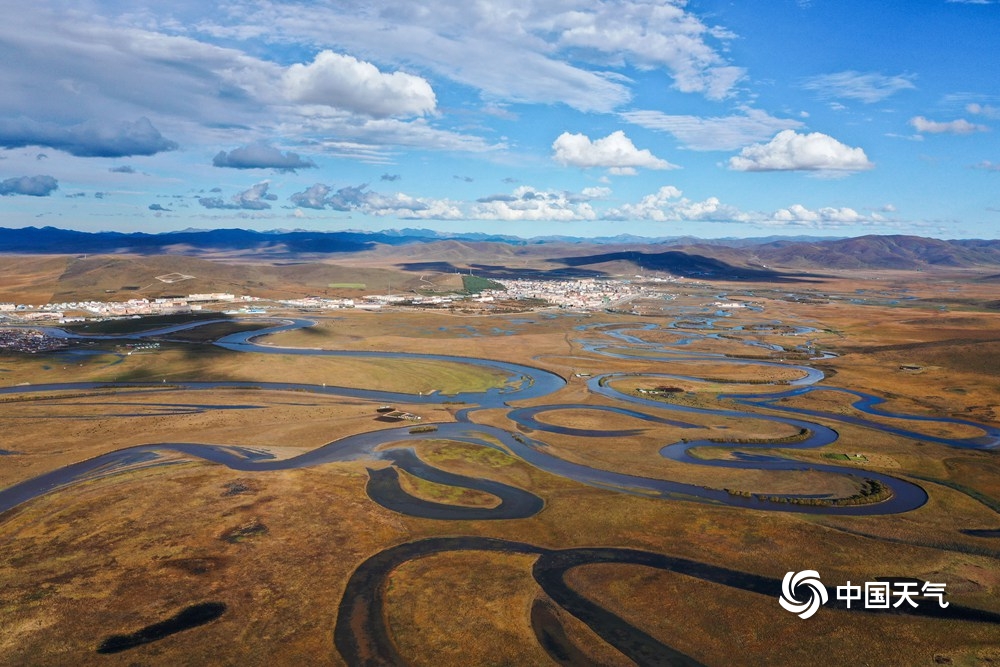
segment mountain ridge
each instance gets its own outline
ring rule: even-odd
[[[418,256],[447,261],[465,260],[489,263],[517,257],[534,257],[569,267],[586,266],[581,257],[595,257],[592,263],[612,261],[636,264],[636,268],[651,268],[649,257],[675,251],[721,261],[750,271],[778,267],[795,270],[824,270],[877,269],[920,270],[937,267],[960,268],[1000,266],[1000,240],[978,239],[945,240],[909,235],[873,235],[845,238],[769,237],[754,239],[644,238],[627,235],[594,239],[571,237],[522,238],[475,233],[453,234],[417,229],[389,230],[377,232],[285,230],[257,231],[241,229],[189,230],[156,233],[136,232],[85,232],[47,227],[0,228],[0,254],[166,254],[203,256],[221,253],[267,260],[293,257],[364,256],[370,253],[384,261],[398,255],[401,260]]]

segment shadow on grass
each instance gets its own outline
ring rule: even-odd
[[[648,253],[637,251],[622,251],[578,257],[555,258],[547,261],[573,267],[619,261],[633,262],[639,269],[663,271],[679,276],[732,281],[753,281],[777,283],[802,282],[818,282],[822,276],[808,273],[785,273],[763,268],[732,265],[716,258],[680,251],[668,251],[657,253]]]
[[[66,329],[83,335],[88,334],[136,334],[166,327],[208,320],[231,319],[229,315],[212,311],[200,313],[187,313],[170,315],[148,316],[135,319],[130,318],[88,322],[64,327]]]
[[[169,619],[145,627],[133,633],[124,635],[114,635],[105,639],[97,649],[97,653],[104,654],[116,653],[156,641],[176,633],[206,624],[219,618],[226,610],[226,604],[219,602],[208,602],[189,606]]]
[[[234,358],[243,353],[225,349],[211,344],[193,343],[189,344],[177,343],[164,343],[159,350],[163,352],[179,352],[182,358],[169,361],[149,360],[138,357],[140,366],[132,368],[121,368],[116,370],[109,382],[160,382],[166,378],[170,381],[212,382],[241,381],[241,379],[218,371],[216,362]]]

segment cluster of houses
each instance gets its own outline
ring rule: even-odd
[[[538,299],[563,308],[598,309],[612,306],[647,293],[648,289],[642,284],[626,280],[596,279],[589,278],[574,280],[529,280],[523,279],[495,280],[505,287],[505,291],[484,290],[479,298],[501,297],[511,299]]]
[[[0,350],[6,350],[24,353],[31,353],[46,352],[63,348],[66,344],[64,340],[49,335],[41,331],[32,329],[0,329]]]
[[[240,301],[253,301],[257,298],[246,296],[239,297],[229,293],[205,293],[182,296],[155,298],[135,298],[124,301],[81,301],[52,303],[40,305],[5,303],[0,304],[0,315],[8,319],[26,322],[49,321],[64,323],[83,321],[86,316],[113,317],[174,314],[201,310],[206,303],[222,303]]]

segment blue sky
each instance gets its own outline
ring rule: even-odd
[[[7,5],[0,39],[0,227],[51,226],[84,230],[159,231],[189,228],[367,230],[412,227],[519,235],[723,236],[909,234],[947,238],[1000,238],[1000,0],[762,0],[758,2],[601,0],[287,2],[272,0],[168,3],[40,0]]]

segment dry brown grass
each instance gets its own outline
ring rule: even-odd
[[[108,346],[109,354],[72,360],[23,355],[11,355],[1,361],[0,386],[11,386],[26,382],[33,384],[88,381],[109,382],[239,381],[244,382],[282,382],[351,387],[415,394],[437,392],[449,394],[504,386],[508,377],[505,373],[482,366],[420,359],[378,359],[374,358],[269,354],[251,355],[200,345],[189,347],[169,345],[159,350],[144,350],[121,358],[114,356],[114,346]]]
[[[0,260],[0,303],[39,304],[48,303],[53,295],[55,285],[71,260],[69,256],[27,256],[1,255]]]
[[[925,481],[931,500],[922,508],[899,516],[843,517],[760,512],[617,493],[561,479],[496,450],[431,438],[416,445],[423,460],[457,474],[485,477],[530,490],[546,501],[539,515],[519,521],[435,521],[398,515],[368,500],[363,460],[281,472],[247,473],[196,462],[132,470],[45,495],[0,518],[0,655],[11,664],[65,665],[93,663],[100,640],[159,621],[196,602],[223,601],[229,609],[218,621],[100,661],[110,664],[343,664],[331,641],[340,596],[350,575],[364,560],[390,546],[424,537],[466,535],[504,538],[556,549],[578,546],[621,546],[677,556],[779,579],[789,570],[817,569],[829,586],[887,576],[913,576],[947,583],[951,603],[999,611],[996,545],[961,530],[998,528],[997,513],[957,489]],[[778,608],[776,599],[635,566],[595,565],[570,571],[572,587],[677,649],[710,664],[806,664],[821,656],[827,664],[922,664],[942,655],[961,665],[999,657],[995,625],[823,611],[806,623]],[[1,448],[19,453],[0,457],[0,487],[111,450],[151,442],[187,441],[260,447],[286,458],[352,433],[397,426],[377,421],[370,402],[309,394],[243,390],[209,392],[117,393],[0,403]],[[836,345],[845,355],[822,363],[832,371],[825,383],[890,396],[886,409],[920,414],[988,416],[1000,403],[1000,386],[990,364],[977,362],[997,328],[995,314],[972,311],[940,318],[933,310],[849,304],[846,300],[807,305],[784,300],[785,288],[758,296],[764,314],[737,314],[721,323],[727,327],[773,319],[816,326],[819,347]],[[539,590],[530,575],[532,557],[472,551],[445,554],[406,563],[390,575],[386,609],[390,626],[403,655],[419,664],[544,664],[547,659],[532,636],[528,613]],[[390,312],[349,314],[323,322],[316,333],[293,332],[274,337],[275,344],[482,356],[541,366],[570,377],[565,389],[530,404],[613,403],[590,394],[573,372],[664,372],[746,379],[760,377],[752,367],[613,359],[582,351],[581,340],[612,342],[598,332],[572,330],[581,323],[657,321],[620,315],[483,317]],[[783,437],[795,429],[755,419],[686,415],[642,407],[644,411],[699,424],[695,430],[645,424],[631,417],[584,410],[548,412],[539,418],[552,424],[643,429],[639,435],[611,440],[534,433],[555,455],[599,467],[723,488],[850,495],[850,478],[812,473],[727,470],[673,463],[657,457],[658,447],[682,437]],[[193,372],[254,380],[273,379],[389,387],[497,382],[448,364],[375,364],[359,361],[186,355],[167,349],[159,355],[134,355],[118,368],[99,358],[71,370],[40,359],[3,357],[0,382],[113,378],[118,371]],[[841,432],[840,441],[822,450],[770,452],[827,464],[826,451],[863,452],[868,462],[842,466],[946,480],[1000,501],[1000,473],[994,452],[963,451],[821,419]],[[940,285],[889,275],[885,281],[837,279],[820,288],[849,297],[860,287],[941,295]],[[622,658],[579,622],[558,611],[573,641],[601,664],[621,664]],[[719,392],[775,392],[782,387],[670,382],[691,391],[691,404],[712,407]],[[816,392],[786,404],[855,415],[841,394]],[[414,493],[449,502],[481,502],[429,484],[404,476],[403,484]],[[254,409],[163,414],[157,403],[254,405]],[[425,422],[452,421],[459,406],[396,406],[422,415]],[[696,288],[663,308],[696,307],[728,287]],[[472,420],[515,431],[502,409],[475,413]],[[931,423],[909,426],[958,437],[972,434],[968,428]],[[956,282],[957,296],[981,297],[982,286]],[[925,367],[919,375],[899,371],[903,358]],[[629,377],[615,386],[627,388],[650,382]],[[464,338],[464,326],[473,326],[483,335]],[[239,542],[223,538],[249,526]],[[520,332],[513,336],[491,334],[493,328]]]

